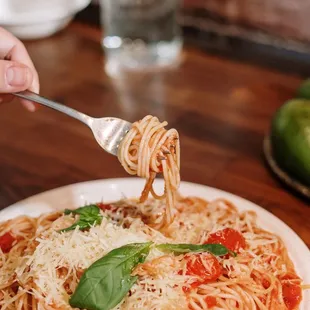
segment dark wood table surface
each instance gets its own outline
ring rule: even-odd
[[[131,121],[138,120],[149,113],[169,122],[169,126],[177,128],[181,137],[181,174],[183,180],[209,185],[234,193],[255,202],[273,213],[295,230],[310,247],[310,203],[296,196],[281,184],[266,167],[262,153],[263,136],[268,132],[272,116],[278,107],[294,95],[294,91],[301,81],[299,77],[278,72],[259,67],[209,55],[194,48],[186,47],[182,63],[178,69],[150,74],[136,75],[130,78],[112,80],[104,72],[104,55],[100,45],[100,32],[96,29],[76,23],[51,38],[25,43],[40,74],[41,94],[80,110],[93,116],[115,116]],[[84,125],[57,112],[44,108],[34,113],[26,112],[17,102],[0,106],[0,209],[27,197],[57,187],[73,183],[96,179],[127,176],[117,159],[104,152],[94,140],[91,133]]]

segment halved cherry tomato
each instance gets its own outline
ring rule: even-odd
[[[221,266],[219,262],[216,258],[216,257],[211,254],[207,253],[203,254],[195,254],[184,257],[187,261],[186,267],[187,269],[186,274],[188,275],[192,275],[197,276],[201,279],[203,283],[206,283],[211,281],[215,281],[221,275],[223,271]]]
[[[289,283],[285,283],[283,284],[282,285],[282,292],[284,300],[284,301],[288,309],[288,310],[292,310],[297,308],[297,307],[301,301],[302,297],[302,293],[300,285]]]
[[[186,261],[186,275],[196,276],[199,278],[194,282],[190,285],[192,289],[196,288],[201,284],[206,283],[217,280],[221,276],[223,272],[222,267],[217,259],[213,255],[208,253],[202,254],[192,254],[185,257]]]
[[[245,238],[244,238],[240,232],[231,228],[225,228],[209,235],[208,239],[206,240],[205,244],[221,244],[228,248],[228,249],[232,251],[237,252],[242,248],[245,248],[246,244]]]
[[[1,236],[0,237],[0,247],[3,252],[4,253],[8,253],[11,249],[13,246],[13,244],[16,239],[10,232],[8,232]]]
[[[299,283],[294,283],[294,281],[291,282],[286,280],[295,280],[300,278],[297,275],[293,274],[288,274],[280,278],[282,285],[282,293],[284,301],[288,310],[293,310],[298,308],[296,307],[300,304],[302,297],[302,291],[301,287]]]

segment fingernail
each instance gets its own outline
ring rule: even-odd
[[[6,78],[8,85],[13,86],[23,86],[26,84],[27,84],[28,79],[29,69],[27,68],[12,66],[13,67],[9,67],[6,72]]]
[[[27,109],[28,110],[31,112],[34,112],[36,109],[36,105],[35,107],[34,103],[28,101],[24,101],[23,104]]]

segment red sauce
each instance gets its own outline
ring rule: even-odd
[[[230,250],[236,252],[238,252],[241,248],[245,248],[246,247],[246,243],[245,239],[240,232],[231,228],[225,228],[209,235],[208,239],[206,240],[205,244],[209,243],[214,244],[221,244],[225,246]]]
[[[299,280],[298,276],[292,273],[293,274],[288,274],[283,277],[280,279],[282,284],[282,293],[284,301],[288,310],[296,310],[301,301],[302,297],[302,290],[300,285],[297,281],[292,281],[294,280]]]
[[[5,253],[8,253],[11,249],[13,246],[13,244],[16,239],[10,232],[8,232],[1,236],[0,237],[0,246],[1,250]]]

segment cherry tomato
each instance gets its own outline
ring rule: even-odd
[[[222,267],[217,259],[213,255],[208,253],[202,254],[194,254],[184,257],[187,261],[186,266],[186,275],[190,275],[199,277],[198,282],[202,283],[206,283],[217,280],[221,276],[223,272]],[[195,282],[191,284],[193,285]]]
[[[13,244],[16,239],[10,232],[8,232],[1,236],[0,237],[0,246],[1,250],[5,253],[8,253],[11,249],[13,245]]]
[[[228,249],[232,251],[237,252],[242,248],[245,248],[246,244],[245,238],[244,238],[240,232],[231,228],[225,228],[209,235],[208,239],[206,240],[205,244],[221,244],[228,248]]]
[[[300,284],[298,283],[290,282],[286,280],[294,280],[299,279],[297,275],[292,274],[288,274],[286,275],[280,279],[282,283],[282,293],[284,301],[288,310],[292,310],[297,309],[297,307],[301,301],[302,297],[302,290]]]
[[[282,292],[284,300],[285,303],[288,309],[291,310],[296,309],[300,302],[302,297],[302,294],[300,285],[288,283],[284,283],[283,285],[282,283]]]

